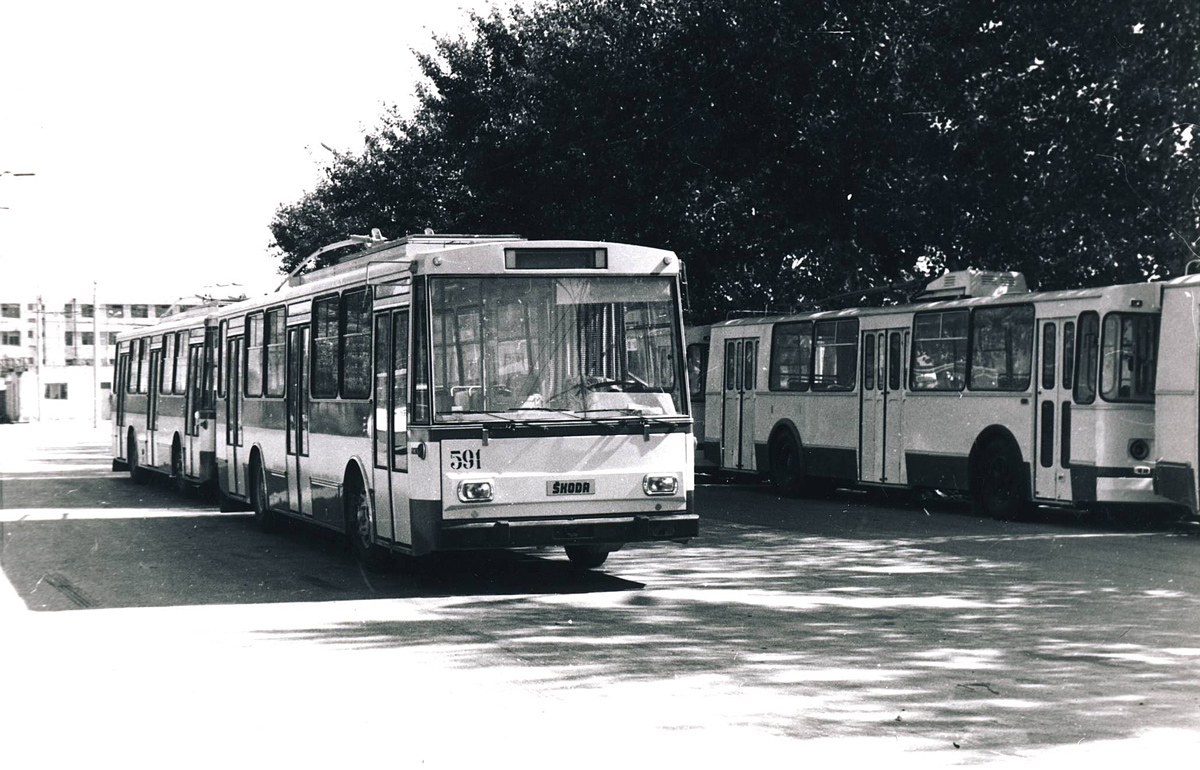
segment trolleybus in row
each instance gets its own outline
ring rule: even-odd
[[[414,556],[442,550],[561,545],[578,565],[597,566],[626,542],[685,541],[699,533],[693,498],[693,437],[686,380],[678,261],[672,252],[615,243],[523,240],[514,236],[411,236],[374,245],[337,265],[294,277],[276,293],[214,310],[188,339],[200,346],[191,366],[211,364],[212,378],[198,374],[200,394],[199,439],[212,435],[213,471],[224,499],[248,503],[264,528],[281,515],[302,519],[346,533],[358,557],[371,562],[390,551]],[[113,450],[133,467],[157,462],[158,434],[139,424],[118,427]],[[128,356],[141,361],[140,342],[129,340]]]
[[[711,326],[702,454],[723,471],[764,474],[785,490],[855,484],[968,492],[980,510],[1001,518],[1018,518],[1038,503],[1098,507],[1108,504],[1169,504],[1169,500],[1154,491],[1153,468],[1156,455],[1155,390],[1163,284],[1151,283],[1040,293],[1029,293],[1021,274],[963,271],[933,281],[917,304],[878,308],[858,308],[729,321]],[[1195,337],[1189,336],[1191,359],[1195,363]]]

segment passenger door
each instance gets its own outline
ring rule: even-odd
[[[409,309],[375,313],[374,359],[373,478],[376,533],[379,538],[401,545],[411,545],[412,539],[409,505],[407,418]]]
[[[1069,474],[1073,367],[1075,324],[1073,320],[1061,318],[1057,319],[1044,319],[1039,322],[1039,364],[1037,372],[1037,395],[1034,419],[1035,427],[1035,462],[1034,493],[1037,498],[1071,501],[1072,493]]]
[[[289,328],[287,332],[287,345],[288,351],[286,389],[287,429],[287,455],[292,466],[287,474],[288,482],[289,506],[295,512],[307,515],[312,515],[311,494],[304,494],[309,488],[307,477],[309,470],[306,466],[309,452],[309,395],[308,391],[309,373],[308,359],[310,327],[306,324]]]
[[[247,496],[246,480],[242,471],[242,444],[243,438],[240,418],[244,401],[243,378],[244,363],[242,354],[243,346],[243,338],[239,336],[228,339],[226,354],[226,370],[227,374],[226,391],[226,430],[225,434],[228,475],[227,486],[230,493],[242,496]]]
[[[152,350],[150,356],[150,375],[147,398],[147,449],[148,455],[147,462],[148,466],[157,466],[160,462],[157,446],[158,399],[160,387],[161,358],[162,354],[161,350]],[[170,446],[166,450],[169,458]]]
[[[863,458],[862,477],[864,481],[899,484],[905,481],[903,442],[903,411],[905,399],[905,378],[910,330],[898,328],[872,331],[864,333],[864,386],[862,402],[862,436]],[[874,388],[868,391],[867,384],[871,378],[865,374],[867,353],[872,348],[876,367],[874,373]],[[874,336],[873,342],[867,342],[867,336]]]
[[[726,340],[725,351],[725,383],[722,407],[722,468],[753,469],[754,427],[754,408],[757,368],[758,339],[753,338]]]

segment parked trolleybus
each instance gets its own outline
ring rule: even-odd
[[[1157,383],[1155,488],[1160,494],[1186,507],[1193,516],[1200,514],[1197,470],[1200,466],[1200,275],[1191,275],[1163,283],[1160,362]]]
[[[696,442],[695,465],[697,471],[711,471],[716,467],[704,452],[705,438],[705,397],[710,341],[710,328],[706,326],[690,326],[685,329],[686,354],[690,403]]]
[[[357,555],[369,563],[390,551],[413,556],[443,550],[562,545],[574,563],[597,567],[611,552],[632,541],[685,541],[699,533],[693,498],[693,440],[683,347],[678,261],[671,252],[621,244],[474,236],[414,236],[375,245],[340,264],[293,278],[275,294],[223,308],[215,314],[220,352],[216,359],[216,472],[223,495],[250,503],[264,528],[282,514],[346,532]]]
[[[118,335],[115,365],[112,447],[114,470],[128,469],[134,481],[141,482],[153,471],[171,477],[178,488],[209,483],[215,479],[215,438],[213,381],[216,347],[216,326],[210,320],[216,307],[202,306],[172,315],[152,327]]]
[[[1029,512],[1035,503],[1098,507],[1110,503],[1167,504],[1153,489],[1152,469],[1155,452],[1155,388],[1161,285],[1152,283],[1030,294],[1021,274],[963,271],[932,281],[918,305],[851,309],[732,321],[712,326],[706,397],[703,453],[722,470],[765,474],[788,491],[853,484],[968,491],[979,510],[993,516],[1013,519]]]

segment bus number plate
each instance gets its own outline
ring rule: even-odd
[[[553,496],[576,495],[590,495],[595,494],[595,479],[575,479],[573,480],[559,480],[546,482],[547,496]]]

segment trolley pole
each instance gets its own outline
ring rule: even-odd
[[[98,428],[100,412],[100,361],[101,351],[105,349],[101,342],[99,328],[99,317],[97,299],[97,282],[93,281],[93,376],[93,398],[94,404],[93,427]]]

